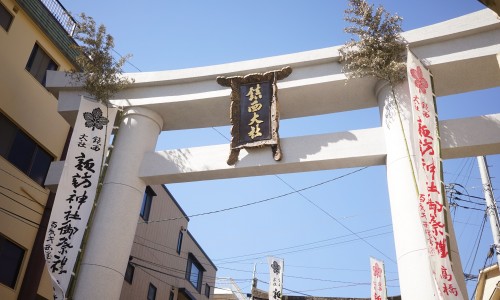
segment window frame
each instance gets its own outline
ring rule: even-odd
[[[149,285],[147,296],[147,298],[145,299],[150,300],[155,300],[156,298],[157,290],[156,286],[154,286],[151,282]],[[153,290],[153,294],[154,293],[152,298],[151,299],[150,294]]]
[[[177,246],[176,250],[177,254],[180,254],[181,253],[183,237],[183,231],[182,228],[179,232]]]
[[[209,284],[207,282],[205,285],[205,291],[204,293],[207,298],[210,298],[211,288]]]
[[[185,279],[189,281],[194,288],[199,292],[197,293],[201,293],[202,284],[203,280],[203,272],[205,272],[205,270],[201,264],[195,257],[192,253],[189,253],[188,256],[187,264],[186,273]],[[198,270],[197,281],[196,279],[196,284],[193,282],[191,276],[193,272],[192,273],[193,265]]]
[[[4,144],[0,152],[0,156],[1,156],[19,170],[38,184],[43,187],[50,165],[54,161],[54,157],[39,144],[39,143],[26,133],[6,116],[0,112],[0,138]],[[20,151],[16,151],[20,146],[22,150],[25,150],[24,154]],[[27,151],[26,145],[32,147],[31,151]],[[43,161],[43,165],[39,163]]]
[[[128,262],[126,270],[124,277],[124,280],[130,284],[132,284],[134,276],[135,270],[135,266],[130,262]]]
[[[46,72],[49,70],[58,70],[59,66],[55,60],[39,45],[36,41],[29,57],[25,68],[33,77],[37,81],[43,86],[45,87],[46,79]]]
[[[0,26],[2,28],[6,31],[4,32],[9,32],[9,31],[14,19],[14,15],[0,2],[0,10],[5,12],[5,16],[10,16],[10,20],[6,20],[7,22],[6,27],[3,26],[3,22],[1,22],[3,20],[0,20]],[[0,16],[2,15],[1,13]]]
[[[13,274],[5,274],[12,282],[4,282],[4,274],[1,273],[7,271],[6,264],[2,264],[3,268],[0,268],[0,285],[4,285],[10,288],[15,289],[19,281],[19,277],[26,254],[26,249],[25,249],[10,239],[0,234],[0,262],[7,261],[12,262],[12,254],[7,253],[5,254],[4,252],[6,245],[16,247],[11,249],[22,251],[18,254],[21,254],[20,257],[16,257],[17,260],[9,271],[13,271]]]
[[[149,220],[153,199],[156,195],[156,194],[150,186],[147,186],[144,193],[142,205],[141,203],[140,217],[145,221],[148,222]]]

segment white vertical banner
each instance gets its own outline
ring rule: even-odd
[[[387,292],[386,285],[385,268],[383,262],[374,258],[370,257],[371,281],[371,300],[387,300]]]
[[[279,258],[271,257],[267,257],[269,268],[270,275],[269,288],[269,300],[281,300],[283,295],[282,296],[283,284],[284,260]]]
[[[415,157],[415,168],[419,200],[419,212],[426,239],[431,269],[433,273],[433,278],[439,299],[464,299],[452,269],[450,258],[448,236],[445,217],[446,211],[442,179],[440,146],[437,115],[435,106],[430,73],[411,51],[408,51],[407,67],[413,118],[411,129],[413,133],[413,141]]]
[[[107,107],[100,103],[88,100],[82,97],[77,118],[75,124],[68,151],[55,199],[44,242],[44,254],[48,270],[53,282],[54,292],[54,299],[66,299],[66,295],[76,260],[79,253],[82,240],[94,202],[102,164],[103,153],[106,151],[116,115],[117,109]]]

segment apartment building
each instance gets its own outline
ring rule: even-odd
[[[66,71],[75,68],[72,33],[77,25],[57,0],[0,0],[0,299],[53,299],[52,286],[43,255],[43,242],[55,194],[43,185],[50,165],[53,161],[64,160],[65,147],[71,132],[70,125],[58,114],[58,99],[45,88],[46,70]],[[187,229],[189,219],[166,188],[162,186],[152,186],[146,190],[136,236],[122,290],[122,299],[207,299],[212,297],[216,270],[214,265]],[[175,219],[170,221],[152,222],[161,219]]]
[[[45,70],[68,70],[74,67],[74,52],[70,45],[74,43],[71,36],[75,23],[66,13],[64,9],[57,1],[23,0],[0,0],[0,249],[0,299],[48,299],[52,297],[52,288],[43,259],[42,244],[54,194],[44,187],[44,181],[51,161],[61,160],[70,127],[57,111],[57,99],[45,87]]]
[[[143,299],[196,300],[213,298],[213,293],[217,268],[191,234],[187,228],[189,219],[185,213],[165,186],[159,185],[147,187],[144,197],[135,238],[122,288],[121,300]]]

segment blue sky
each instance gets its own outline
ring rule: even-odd
[[[191,218],[189,229],[219,268],[217,276],[234,278],[245,292],[249,292],[253,266],[257,263],[257,277],[263,281],[268,281],[265,256],[271,254],[285,259],[285,294],[295,294],[289,290],[311,295],[369,297],[369,257],[373,256],[385,261],[389,296],[400,294],[384,166],[368,168],[337,180],[333,179],[358,169],[350,169],[231,179],[167,185],[188,216],[271,198],[325,182],[319,186],[252,206],[216,214]],[[126,72],[173,70],[253,59],[341,45],[351,37],[343,33],[343,14],[348,1],[317,0],[305,1],[159,1],[133,1],[62,0],[62,4],[75,15],[84,12],[105,25],[115,40],[116,51],[123,55],[129,53],[133,56],[125,68]],[[475,203],[456,201],[461,206],[451,209],[465,272],[476,274],[483,265],[491,242],[491,233],[487,223],[477,253],[475,244],[484,215],[483,206]],[[370,2],[384,5],[388,11],[402,15],[404,31],[417,28],[483,9],[478,1],[427,0],[417,1],[386,1]],[[281,121],[280,136],[285,137],[368,128],[381,126],[377,108]],[[500,112],[499,88],[477,92],[437,98],[439,117],[444,120]],[[229,126],[162,133],[157,149],[167,149],[228,143]],[[444,161],[445,184],[458,183],[472,196],[482,197],[481,185],[475,157]],[[488,156],[494,187],[500,187],[500,155]],[[350,231],[356,232],[377,249],[354,236]],[[469,291],[473,291],[475,282],[468,283]],[[259,288],[266,289],[267,285],[259,281]],[[476,198],[466,198],[475,202],[483,201]]]

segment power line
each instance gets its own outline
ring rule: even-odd
[[[272,197],[261,200],[240,205],[222,209],[206,212],[191,215],[187,216],[189,218],[219,213],[232,210],[254,205],[266,202],[294,194],[313,188],[323,185],[330,182],[335,181],[342,178],[356,173],[369,167],[364,167],[353,171],[331,179],[303,188],[295,190],[291,192]],[[165,219],[156,220],[142,221],[138,222],[138,224],[149,223],[155,223],[160,222],[171,221],[180,219],[184,219],[186,217],[182,217],[171,218]]]
[[[7,187],[0,185],[0,189],[1,188],[5,189],[14,194],[21,197],[26,199],[31,202],[33,202],[37,204],[41,207],[44,208],[45,206],[39,202],[30,197],[27,196],[19,193]]]
[[[392,258],[388,256],[380,250],[357,234],[339,220],[322,208],[300,192],[307,189],[300,189],[298,190],[293,187],[278,175],[274,175],[286,185],[293,190],[294,193],[298,193],[299,195],[328,216],[332,219],[338,224],[342,226],[342,227],[358,237],[360,239],[372,248],[390,260],[391,262],[396,263]],[[335,178],[335,180],[348,176],[368,168],[368,166],[356,170],[350,173]],[[218,133],[225,138],[226,137],[213,127],[212,128]],[[325,183],[325,182],[320,184],[312,186],[314,187]],[[254,204],[260,203],[259,201]],[[331,182],[331,180],[326,182]]]
[[[2,195],[7,198],[22,206],[31,211],[37,214],[42,215],[42,213],[30,207],[15,199],[7,195],[2,192],[0,192],[0,195]]]
[[[286,290],[291,292],[294,293],[310,297],[314,297],[312,295],[306,294],[302,292],[296,291],[283,287],[283,290]],[[265,281],[259,279],[257,280],[261,282],[269,285],[269,283]]]
[[[295,253],[305,251],[331,246],[343,244],[350,242],[354,242],[360,240],[359,238],[355,238],[355,239],[348,240],[340,242],[328,244],[329,245],[325,245],[313,247],[297,250],[285,252],[276,253],[275,255],[282,255]],[[236,263],[244,261],[253,260],[263,258],[266,256],[257,256],[259,257],[255,257],[244,259],[232,261],[224,262],[219,263],[219,265]],[[386,232],[369,236],[365,238],[375,237],[392,233],[392,231],[388,231],[390,232]]]
[[[138,67],[133,64],[127,59],[126,58],[125,62],[130,65],[134,68],[140,72],[142,72]],[[121,58],[124,58],[124,56],[122,55],[113,48],[112,47],[112,51],[116,54]]]
[[[178,269],[164,265],[165,264],[157,263],[145,259],[134,256],[132,256],[132,259],[135,259],[146,263],[151,265],[151,266],[147,266],[136,263],[138,262],[131,261],[132,264],[136,265],[140,265],[149,269],[165,275],[167,275],[182,280],[187,278],[183,277],[179,277],[179,276],[168,273],[151,268],[152,265],[153,266],[157,267],[164,270],[170,271],[170,272],[179,274],[183,275],[187,274],[185,269]],[[218,277],[214,276],[210,276],[205,274],[204,273],[203,278],[211,279],[215,279]],[[234,279],[232,280],[239,281],[248,281],[252,280],[249,278],[245,278],[247,279]]]
[[[35,186],[28,182],[24,180],[1,168],[0,167],[0,171],[1,171],[14,178],[26,184],[34,189],[38,190],[40,192],[45,193],[43,194],[48,195],[47,190],[41,189],[40,188],[40,187]]]
[[[278,251],[287,250],[306,246],[325,242],[333,240],[351,236],[353,234],[346,234],[348,235],[343,235],[330,238],[318,241],[292,246],[277,249],[264,251],[248,254],[241,255],[230,257],[222,258],[218,259],[214,259],[214,261],[220,261],[227,260],[244,257],[249,256],[254,256],[260,254],[272,253]],[[360,231],[357,233],[361,233],[375,230],[387,227],[392,226],[392,224],[387,224],[389,225],[385,225]]]
[[[39,228],[39,224],[36,222],[22,216],[13,212],[0,207],[0,211],[28,225],[37,229]]]
[[[322,208],[300,192],[302,190],[297,190],[281,178],[282,177],[276,176],[279,179],[311,204],[328,216],[338,224],[348,231],[350,232],[379,253],[388,259],[392,262],[396,264],[396,262],[390,257],[384,253],[376,247],[367,241],[352,230],[324,209]],[[342,176],[340,178],[368,168],[369,167],[364,167],[353,172]]]

